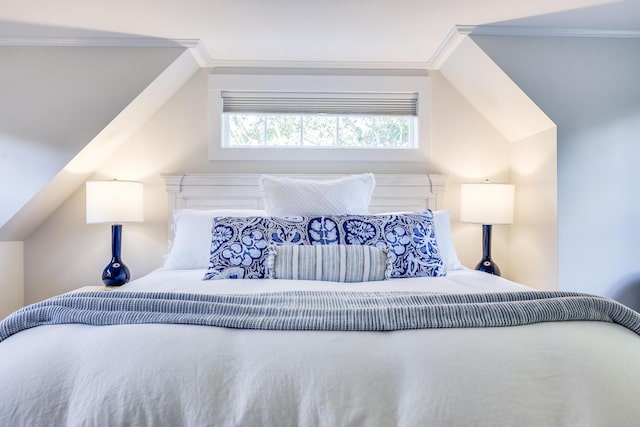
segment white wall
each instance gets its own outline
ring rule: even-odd
[[[557,177],[557,144],[556,129],[552,128],[510,144],[511,168],[511,182],[515,185],[516,193],[514,216],[514,223],[511,228],[509,259],[513,280],[539,289],[558,290],[558,228]]]
[[[0,193],[3,201],[0,207],[0,228],[39,191],[104,128],[182,52],[184,48],[157,48],[13,47],[2,46],[0,50],[0,112]]]
[[[23,246],[23,242],[0,242],[0,270],[2,273],[2,279],[0,279],[0,319],[21,307],[24,303]]]
[[[625,291],[625,303],[640,309],[640,200],[637,196],[640,179],[640,86],[637,79],[640,66],[640,40],[627,38],[574,38],[473,36],[475,40],[536,103],[557,125],[557,147],[559,231],[559,256],[560,288],[615,296]]]
[[[95,177],[141,180],[145,183],[145,223],[124,225],[122,256],[135,278],[161,266],[167,240],[167,200],[159,173],[199,172],[304,173],[356,173],[368,171],[382,173],[420,173],[435,171],[450,174],[446,203],[453,211],[455,237],[463,262],[473,266],[479,260],[481,251],[481,227],[468,224],[458,225],[459,183],[473,177],[508,178],[510,158],[506,140],[496,130],[449,82],[436,72],[432,77],[431,140],[433,157],[431,163],[373,162],[345,161],[337,162],[314,162],[208,161],[207,82],[209,70],[201,70],[178,91],[97,173]],[[84,215],[84,188],[80,188],[25,241],[25,302],[30,303],[83,285],[100,284],[100,275],[110,256],[110,231],[108,225],[86,225]],[[508,229],[497,230],[494,245],[496,261],[505,263],[504,273],[509,276],[507,239]],[[62,270],[58,267],[65,262],[72,267]]]

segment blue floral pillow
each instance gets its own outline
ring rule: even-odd
[[[283,217],[213,218],[210,266],[204,279],[243,278],[264,278],[269,276],[267,264],[268,246],[285,244],[316,245],[340,244],[345,245],[369,245],[382,248],[388,248],[392,269],[390,277],[395,278],[427,276],[435,277],[447,275],[445,270],[436,241],[433,223],[433,216],[430,210],[420,212],[390,215],[358,215],[295,217]]]
[[[429,210],[412,213],[387,215],[356,215],[270,218],[272,222],[269,239],[271,244],[325,244],[370,245],[383,248],[388,247],[392,265],[391,278],[428,276],[434,277],[447,275],[445,270],[436,241],[433,223],[433,213]]]
[[[243,278],[256,279],[265,277],[268,252],[268,238],[270,222],[269,217],[213,217],[210,261],[208,270],[203,280],[233,278]]]

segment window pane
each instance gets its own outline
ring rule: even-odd
[[[336,142],[337,118],[334,116],[327,116],[323,115],[315,116],[305,115],[303,118],[303,146],[335,146]]]
[[[411,145],[409,137],[410,119],[405,117],[386,117],[375,117],[372,131],[373,135],[372,142],[372,146],[384,148],[410,148]]]
[[[339,136],[338,145],[348,147],[370,147],[373,137],[373,117],[359,116],[345,116],[339,118]]]
[[[264,145],[265,137],[264,133],[265,121],[264,115],[256,114],[228,114],[228,131],[229,138],[227,142],[227,146],[260,146]]]
[[[301,116],[293,115],[286,115],[267,115],[266,141],[268,146],[301,146]]]

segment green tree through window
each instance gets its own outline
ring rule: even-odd
[[[370,115],[366,116],[321,114],[317,115],[225,113],[224,117],[225,135],[224,146],[237,148],[246,147],[322,147],[345,148],[388,148],[400,149],[417,147],[416,136],[416,117]]]

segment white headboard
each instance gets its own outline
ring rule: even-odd
[[[210,209],[231,208],[264,209],[259,182],[262,174],[162,174],[169,199],[169,241],[173,240],[173,213],[179,209]],[[446,189],[447,175],[435,174],[375,174],[376,186],[369,206],[372,213],[393,212],[411,212],[428,208],[434,210],[443,208],[443,196]],[[325,179],[337,178],[345,175],[327,174],[286,174],[291,178]],[[286,176],[281,174],[270,174],[278,176]]]
[[[259,186],[260,174],[162,174],[168,195],[169,223],[173,222],[173,212],[178,209],[253,208],[262,210],[263,204]],[[443,196],[446,189],[447,175],[437,174],[375,174],[376,185],[370,208],[372,213],[400,211],[414,211],[428,208],[434,210],[443,208]],[[314,179],[330,179],[345,175],[327,174],[287,174],[288,177]]]

